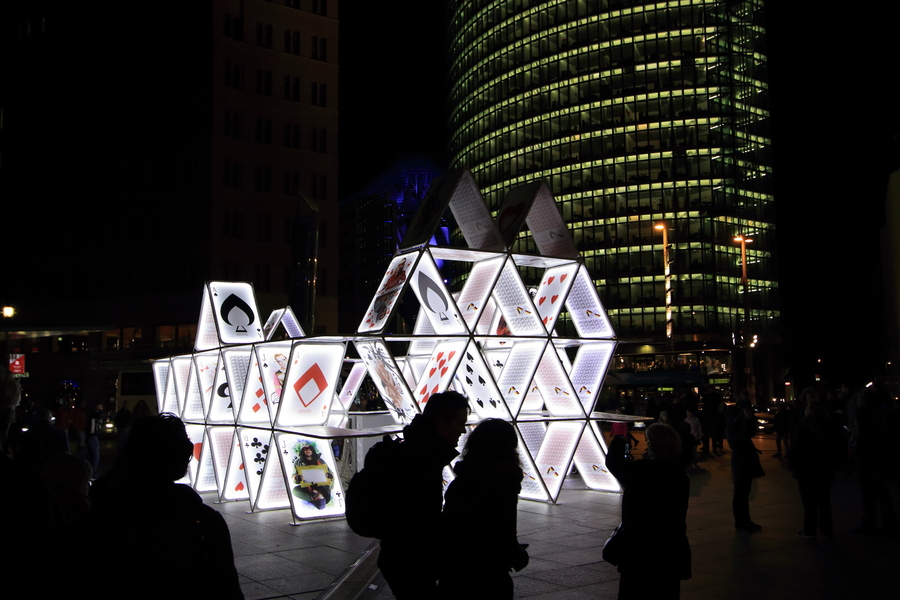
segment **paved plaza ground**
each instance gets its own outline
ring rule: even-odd
[[[782,461],[771,457],[775,451],[774,436],[762,434],[755,439],[767,476],[755,481],[751,498],[751,517],[764,528],[757,534],[734,531],[731,509],[732,492],[729,453],[700,462],[705,471],[691,476],[691,494],[687,525],[693,556],[693,578],[682,583],[683,600],[743,599],[762,600],[816,600],[900,597],[900,539],[883,536],[854,536],[851,531],[860,524],[861,507],[857,483],[840,473],[833,488],[835,539],[797,539],[796,534],[802,525],[802,510],[796,483]],[[247,502],[214,505],[224,514],[231,530],[238,571],[247,600],[277,599],[328,600],[387,600],[393,597],[374,565],[378,543],[356,536],[342,520],[291,525],[288,511],[248,513]],[[514,576],[517,598],[568,600],[616,598],[619,573],[600,558],[603,544],[620,519],[620,495],[586,491],[578,478],[569,479],[557,505],[519,501],[518,540],[529,544],[530,566]],[[646,540],[647,577],[652,577],[654,565],[665,558],[653,554],[653,540]],[[639,453],[647,446],[639,432]],[[896,484],[891,484],[897,509]]]

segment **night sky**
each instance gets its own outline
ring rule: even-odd
[[[900,166],[893,134],[900,128],[900,109],[894,89],[900,65],[900,47],[894,42],[899,8],[872,5],[868,11],[825,11],[782,1],[769,3],[767,10],[775,182],[778,211],[779,268],[783,302],[784,348],[795,376],[807,381],[815,371],[816,359],[823,359],[822,374],[834,385],[845,379],[862,382],[881,372],[883,357],[884,306],[879,241],[884,223],[884,197],[888,172]],[[341,4],[341,196],[348,198],[404,154],[425,153],[445,164],[446,115],[445,38],[442,3],[401,0],[387,4],[348,2]]]

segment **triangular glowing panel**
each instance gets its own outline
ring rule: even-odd
[[[587,485],[596,490],[621,491],[606,467],[606,445],[596,420],[609,417],[593,411],[616,347],[615,335],[591,277],[545,183],[534,183],[511,190],[493,219],[470,173],[458,169],[434,181],[397,254],[392,258],[354,335],[306,337],[290,307],[274,310],[262,325],[251,283],[209,282],[204,286],[194,353],[153,362],[159,408],[182,416],[195,449],[185,480],[199,491],[217,491],[221,500],[249,500],[252,511],[291,507],[295,521],[342,515],[345,511],[340,469],[362,462],[362,456],[344,461],[341,438],[380,435],[385,428],[346,431],[357,396],[377,392],[397,424],[386,429],[394,432],[421,412],[434,394],[453,388],[466,396],[477,419],[498,418],[512,422],[519,434],[523,498],[555,503],[573,462]],[[435,234],[449,208],[468,247],[436,247]],[[350,343],[359,358],[347,354]],[[454,477],[447,468],[445,485]],[[402,475],[397,488],[402,497]]]
[[[240,430],[232,428],[232,439],[224,485],[219,494],[220,501],[228,501],[249,500],[250,496],[247,475],[247,470],[245,467],[240,436]]]

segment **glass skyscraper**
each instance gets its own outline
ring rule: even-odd
[[[560,206],[603,299],[620,339],[667,342],[666,283],[662,229],[666,228],[670,266],[671,349],[707,343],[730,347],[746,328],[762,342],[777,340],[779,322],[763,7],[763,1],[679,0],[661,2],[588,0],[453,0],[450,4],[450,166],[470,169],[494,211],[510,188],[535,180],[547,181]],[[753,238],[746,244],[748,285],[742,285],[741,246],[736,236]],[[534,244],[524,235],[517,243],[527,250]],[[744,310],[749,310],[749,328],[744,325]]]

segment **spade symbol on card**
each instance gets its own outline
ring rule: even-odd
[[[223,302],[220,308],[220,316],[227,324],[235,327],[235,332],[241,332],[246,333],[246,328],[254,322],[254,317],[252,309],[242,298],[232,293]]]
[[[449,321],[449,317],[445,314],[449,307],[447,300],[439,285],[430,278],[424,272],[420,272],[418,279],[418,287],[420,296],[423,302],[432,313],[437,313],[441,321]]]

